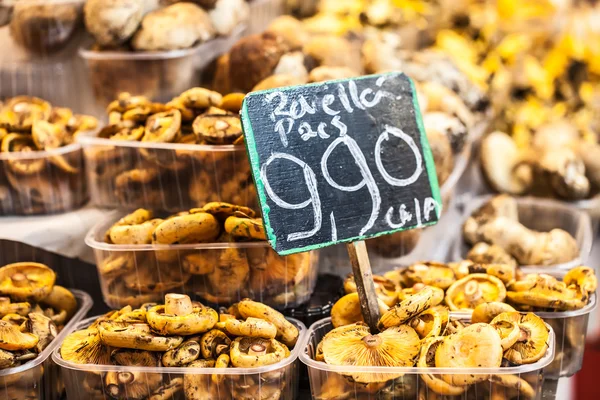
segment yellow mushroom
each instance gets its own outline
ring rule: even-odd
[[[37,335],[30,333],[24,333],[19,330],[19,328],[6,321],[0,320],[0,349],[5,350],[14,351],[32,349],[38,344],[39,338]]]
[[[286,350],[284,346],[275,339],[270,339],[243,337],[239,337],[232,342],[230,351],[231,363],[234,367],[243,368],[252,368],[274,364],[286,358]]]
[[[549,331],[542,319],[533,313],[522,314],[517,312],[507,312],[499,315],[492,321],[492,325],[505,321],[511,322],[519,327],[520,332],[516,342],[505,352],[504,357],[511,362],[515,364],[530,364],[535,362],[543,357],[548,349],[548,345]]]
[[[214,368],[229,368],[230,358],[229,354],[223,354],[219,355],[219,356],[215,362],[215,364]],[[216,373],[211,376],[212,383],[216,385],[218,385],[222,383],[225,377],[224,375],[217,373]]]
[[[50,318],[38,313],[30,313],[28,316],[28,320],[26,325],[29,332],[38,338],[38,341],[34,348],[36,352],[40,353],[55,339],[58,334],[56,326]]]
[[[342,326],[364,321],[361,310],[359,297],[358,293],[351,293],[344,296],[337,301],[332,308],[331,313],[332,325],[336,328]],[[388,311],[388,308],[381,299],[378,299],[379,311],[383,314]]]
[[[482,303],[475,307],[472,314],[471,321],[473,323],[477,323],[481,322],[485,323],[489,323],[498,315],[505,312],[512,312],[516,311],[513,307],[508,304],[501,302],[488,302],[486,303]]]
[[[597,279],[595,275],[594,269],[589,267],[584,266],[580,266],[569,270],[565,276],[564,275],[563,281],[567,286],[574,285],[578,287],[582,293],[586,293],[591,294],[595,292],[597,287]]]
[[[430,390],[438,394],[448,396],[458,396],[465,392],[466,388],[465,386],[455,386],[450,384],[443,380],[440,376],[432,374],[421,374],[420,376]],[[430,368],[435,367],[435,355],[438,347],[444,339],[444,337],[438,336],[434,336],[425,339],[421,345],[418,361],[416,366],[420,368]]]
[[[55,310],[63,310],[67,313],[66,318],[69,319],[74,315],[78,308],[78,304],[76,299],[72,292],[67,289],[63,287],[58,285],[54,285],[50,294],[41,301],[41,303],[48,306],[53,308]]]
[[[421,313],[417,316],[411,319],[408,323],[418,334],[421,339],[426,339],[430,337],[439,336],[443,333],[449,320],[449,309],[445,306],[435,306]]]
[[[378,324],[380,330],[391,327],[400,325],[412,318],[418,315],[432,306],[432,301],[434,297],[434,290],[430,287],[424,287],[423,289],[413,295],[408,297],[404,300],[397,304],[384,314],[382,315]]]
[[[110,364],[110,352],[109,348],[101,343],[98,329],[89,327],[91,328],[73,332],[66,337],[61,346],[60,353],[62,358],[67,361],[79,364],[92,364],[105,365]]]
[[[286,345],[292,347],[296,344],[299,334],[298,328],[284,318],[285,317],[280,313],[267,305],[247,299],[244,299],[237,304],[238,311],[242,317],[246,319],[251,317],[263,319],[275,325],[277,329],[277,339]]]
[[[164,221],[161,219],[151,219],[153,220],[146,221],[140,224],[132,225],[123,225],[115,226],[110,229],[110,239],[112,244],[130,244],[135,245],[152,243],[152,235],[157,226],[158,226]]]
[[[382,276],[374,275],[373,279],[377,296],[386,306],[390,307],[396,304],[398,295],[397,294],[397,288],[395,283]],[[344,289],[347,294],[352,293],[356,293],[357,289],[356,284],[354,280],[353,274],[350,274],[344,282]]]
[[[502,281],[494,276],[486,274],[475,273],[467,276],[457,281],[447,289],[445,300],[451,311],[474,309],[478,305],[482,303],[494,301],[503,301],[506,296],[506,289]]]
[[[226,321],[225,326],[226,331],[230,334],[236,336],[257,337],[269,339],[274,339],[277,335],[277,329],[275,325],[265,320],[251,317],[243,321],[235,319],[230,319]]]
[[[266,235],[261,218],[252,218],[244,216],[231,216],[226,219],[224,227],[226,232],[234,236],[242,237],[259,240],[266,240]]]
[[[419,283],[430,286],[434,286],[444,290],[446,289],[456,281],[455,275],[451,268],[442,263],[432,262],[420,262],[411,265],[400,272],[403,285],[409,287]]]
[[[155,335],[151,330],[150,326],[146,324],[131,324],[115,321],[104,321],[99,323],[98,327],[101,343],[107,346],[154,351],[166,351],[178,347],[183,341],[182,336],[171,336],[167,337]]]
[[[445,337],[438,347],[435,353],[435,367],[448,368],[489,368],[500,367],[503,356],[503,351],[501,343],[501,338],[496,329],[487,324],[477,323],[468,326],[456,333],[449,336]],[[488,379],[490,375],[480,374],[454,374],[440,376],[447,383],[456,386],[463,386],[479,382]]]
[[[161,359],[162,365],[166,367],[182,367],[198,359],[201,353],[200,339],[188,339],[179,346],[164,353]]]
[[[152,235],[154,243],[163,244],[183,244],[209,242],[214,240],[220,235],[220,229],[218,221],[214,216],[208,213],[197,213],[172,217],[164,221],[156,227]]]
[[[6,265],[0,269],[0,295],[9,296],[14,300],[19,301],[32,301],[37,302],[41,301],[48,296],[51,292],[55,282],[56,276],[55,272],[44,264],[29,262],[23,262]]]
[[[217,329],[213,329],[206,333],[201,337],[200,344],[200,350],[203,358],[208,359],[214,359],[218,358],[221,354],[229,352],[230,347],[231,343],[231,339],[223,332]]]
[[[218,315],[216,311],[210,308],[201,305],[197,306],[193,305],[189,296],[177,294],[167,294],[165,297],[165,306],[159,305],[153,307],[147,311],[146,318],[153,330],[162,334],[177,335],[191,335],[205,332],[213,328],[218,320]]]
[[[31,306],[29,302],[12,303],[9,297],[0,297],[0,317],[4,317],[5,315],[12,314],[17,314],[22,316],[26,316],[31,310]]]

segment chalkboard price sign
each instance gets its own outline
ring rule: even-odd
[[[437,223],[441,212],[441,201],[432,156],[422,123],[413,82],[403,73],[390,73],[251,93],[245,97],[242,115],[246,143],[269,241],[273,248],[282,255],[311,250],[341,242],[349,242]]]

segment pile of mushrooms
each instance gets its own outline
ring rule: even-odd
[[[218,374],[214,369],[221,368],[253,368],[275,364],[289,357],[291,348],[295,346],[299,336],[299,330],[280,313],[264,304],[245,299],[219,314],[213,309],[193,301],[186,295],[172,293],[165,295],[165,305],[145,304],[139,308],[128,306],[120,310],[111,312],[99,318],[86,329],[74,332],[65,338],[59,353],[65,361],[80,364],[111,365],[138,367],[150,367],[148,372],[122,370],[102,373],[91,373],[87,375],[83,384],[89,395],[101,397],[105,394],[113,398],[124,396],[131,400],[153,399],[169,399],[183,391],[187,399],[206,398],[218,398],[221,394],[238,398],[244,391],[269,393],[277,400],[282,392],[281,373],[261,374],[259,381],[252,375],[245,375],[245,380],[239,380],[237,375]],[[190,372],[182,376],[157,373],[155,369],[161,366],[191,368]],[[199,374],[194,370],[212,368],[212,374]]]
[[[256,196],[248,162],[244,153],[234,151],[222,153],[198,149],[154,149],[153,144],[170,143],[191,145],[198,144],[217,146],[243,144],[243,134],[239,114],[244,96],[238,92],[224,96],[216,92],[199,87],[190,89],[165,104],[152,102],[146,97],[122,93],[107,107],[108,125],[98,132],[99,137],[117,141],[139,141],[147,143],[149,147],[125,154],[126,149],[109,147],[92,148],[86,151],[86,156],[93,161],[92,178],[97,186],[111,197],[115,196],[124,204],[139,203],[141,197],[148,204],[164,205],[163,200],[167,195],[169,182],[187,182],[190,201],[199,205],[212,200],[222,200],[244,204]]]
[[[417,379],[422,379],[424,391],[429,390],[438,395],[451,396],[463,395],[469,391],[502,391],[515,388],[523,398],[532,398],[536,392],[524,378],[513,375],[476,374],[476,368],[496,368],[534,363],[543,357],[548,349],[549,330],[542,319],[532,313],[524,314],[502,307],[488,308],[484,318],[475,313],[471,322],[451,318],[448,307],[442,304],[444,297],[439,295],[440,288],[419,284],[403,293],[396,304],[389,307],[380,299],[381,316],[378,326],[379,332],[371,332],[363,322],[357,293],[350,293],[338,301],[332,309],[332,322],[334,329],[327,333],[315,349],[314,359],[335,366],[354,366],[415,367],[464,368],[475,371],[467,374],[426,374],[411,376],[392,371],[388,373],[363,373],[331,374],[320,388],[319,398],[342,398],[349,393],[358,392],[385,397],[391,393],[397,396],[416,397]]]
[[[50,344],[77,310],[78,306],[77,300],[71,292],[63,287],[55,284],[56,274],[46,265],[30,262],[22,262],[6,265],[0,268],[0,370],[15,367],[35,358]],[[5,384],[13,382],[2,380]],[[20,374],[15,374],[17,380]]]
[[[308,279],[315,260],[313,253],[303,253],[286,256],[280,256],[267,246],[238,247],[234,243],[258,242],[266,240],[264,228],[255,211],[247,207],[221,202],[215,202],[164,218],[157,218],[149,210],[139,209],[117,221],[105,234],[104,241],[116,245],[129,245],[133,248],[138,245],[174,245],[172,249],[158,249],[152,252],[142,251],[111,251],[109,256],[98,267],[110,304],[129,305],[137,307],[146,302],[158,301],[166,292],[182,288],[191,290],[210,303],[232,303],[245,296],[258,296],[270,304],[282,306],[295,301],[295,295],[303,298],[310,295]],[[226,248],[187,250],[180,250],[175,246],[195,243],[233,243]]]
[[[466,258],[477,263],[503,263],[513,265],[555,265],[565,263],[577,259],[579,255],[579,247],[576,240],[567,232],[561,229],[553,229],[549,232],[540,232],[529,229],[519,222],[518,208],[516,199],[507,195],[501,195],[494,197],[472,213],[463,226],[463,236],[466,242],[473,246]]]

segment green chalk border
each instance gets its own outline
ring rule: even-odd
[[[250,162],[254,181],[260,201],[263,221],[267,235],[267,239],[272,248],[280,255],[287,255],[319,249],[336,244],[353,242],[413,229],[417,227],[401,228],[369,235],[355,237],[306,246],[299,248],[277,251],[277,239],[268,218],[270,211],[267,201],[266,191],[260,176],[260,162],[253,130],[248,112],[247,99],[255,96],[264,95],[268,93],[292,88],[297,86],[278,88],[249,93],[244,100],[241,113],[242,127],[244,132],[246,149]],[[421,224],[420,228],[436,224],[440,219],[443,206],[433,157],[423,124],[421,112],[419,107],[415,85],[411,78],[400,72],[390,72],[388,73],[362,76],[357,78],[349,79],[342,79],[303,85],[305,87],[323,86],[336,83],[361,80],[384,76],[403,76],[408,79],[412,91],[416,122],[421,135],[421,145],[433,198],[440,205],[436,210],[437,220]]]

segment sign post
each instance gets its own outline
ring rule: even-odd
[[[373,280],[364,239],[438,223],[441,211],[441,199],[432,156],[423,126],[413,83],[407,76],[400,72],[249,93],[246,97],[241,112],[246,145],[258,194],[268,241],[278,254],[284,255],[321,248],[339,243],[347,243],[365,321],[374,331],[379,315]]]

